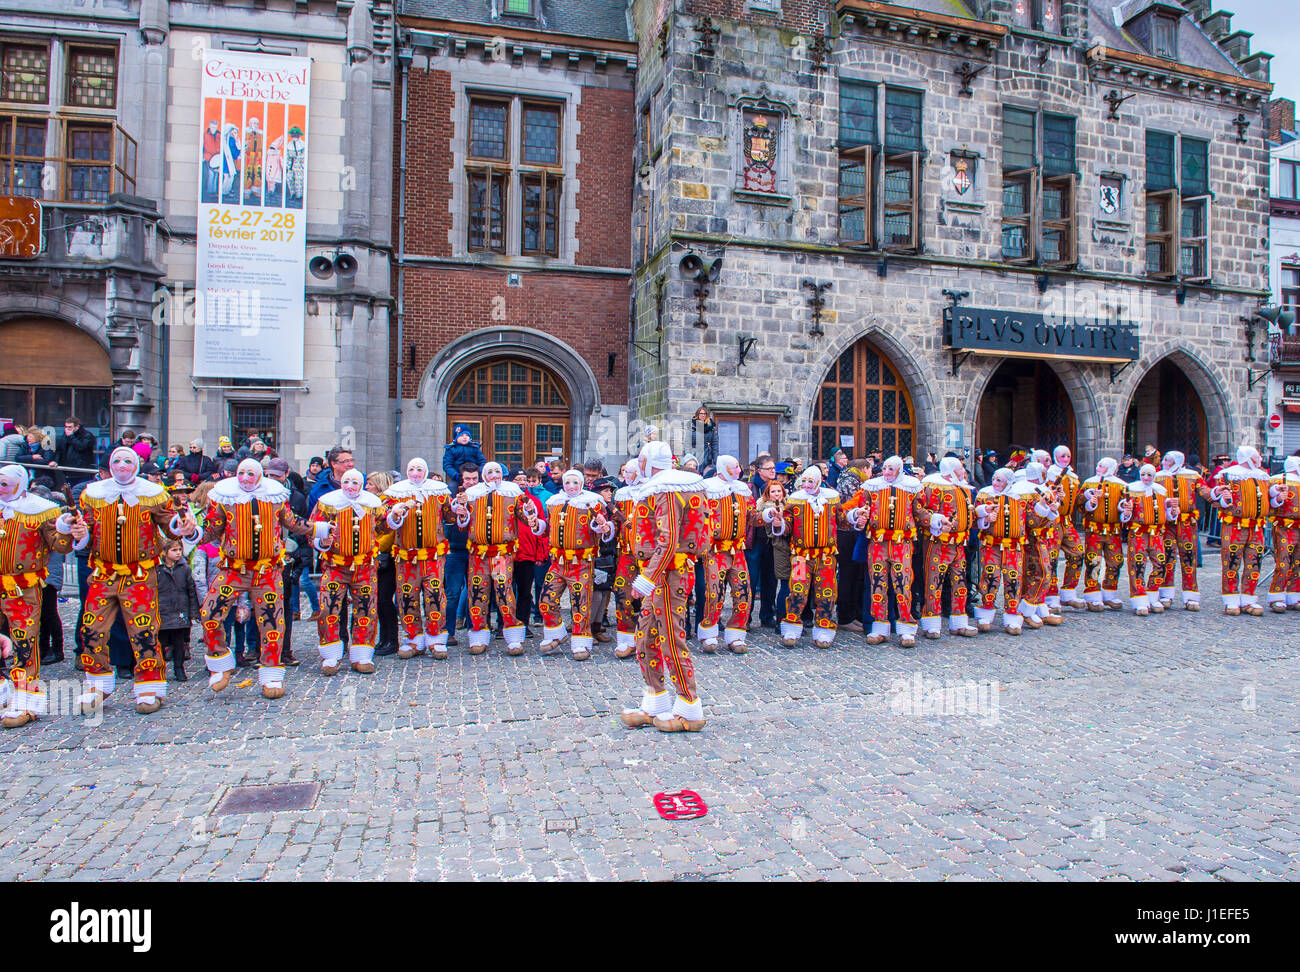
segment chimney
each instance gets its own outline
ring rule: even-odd
[[[1225,11],[1215,11],[1200,22],[1202,26],[1213,40],[1218,41],[1227,36],[1231,33],[1231,21],[1233,14]]]
[[[1295,131],[1295,102],[1289,99],[1279,98],[1269,102],[1269,116],[1268,139],[1274,143],[1281,143],[1281,131]]]

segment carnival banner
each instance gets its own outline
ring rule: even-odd
[[[302,380],[303,376],[308,109],[310,80],[310,59],[208,49],[202,61],[200,163],[193,375],[204,377]]]

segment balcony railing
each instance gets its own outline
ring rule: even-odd
[[[113,193],[135,194],[137,142],[113,120],[100,117],[55,117],[9,114],[0,116],[0,195],[25,196],[43,201],[89,204],[106,204]],[[45,154],[47,145],[59,145],[65,154],[52,156]]]
[[[1300,335],[1294,335],[1274,334],[1270,339],[1270,364],[1274,367],[1287,367],[1300,366]]]

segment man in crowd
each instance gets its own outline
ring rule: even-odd
[[[96,442],[94,434],[84,427],[76,417],[70,417],[65,420],[63,427],[63,434],[58,441],[56,451],[57,465],[90,469],[94,467],[94,458]],[[75,482],[90,478],[90,474],[69,474],[68,481]]]
[[[307,504],[309,510],[313,510],[320,497],[329,492],[341,488],[342,475],[354,468],[353,452],[341,445],[333,448],[328,452],[326,458],[328,470],[317,476],[316,481],[308,495]]]

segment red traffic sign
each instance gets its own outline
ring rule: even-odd
[[[669,793],[654,794],[653,802],[656,810],[663,819],[674,821],[703,817],[707,812],[708,808],[697,792],[690,790],[682,790]]]
[[[1268,422],[1271,429],[1276,430],[1280,428],[1282,424],[1282,419],[1280,414],[1275,413],[1270,416]]]

